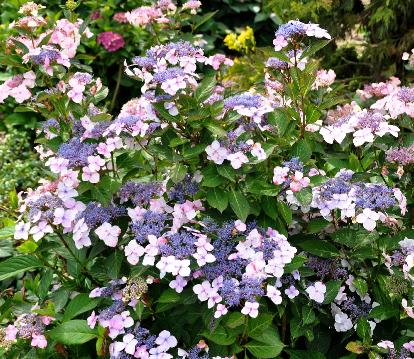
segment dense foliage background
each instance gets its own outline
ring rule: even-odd
[[[309,358],[414,358],[414,254],[412,169],[414,161],[414,89],[411,84],[414,64],[414,8],[412,0],[300,0],[148,1],[10,1],[0,2],[0,356],[7,358]]]

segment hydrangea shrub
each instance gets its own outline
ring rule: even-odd
[[[3,282],[0,345],[3,357],[33,356],[43,358],[61,357],[160,358],[357,358],[409,358],[414,350],[412,269],[414,265],[410,163],[412,154],[412,88],[392,79],[386,83],[368,85],[349,103],[338,95],[334,71],[319,69],[313,55],[332,39],[328,32],[315,24],[292,21],[276,29],[271,58],[267,59],[261,82],[247,92],[237,92],[237,86],[222,80],[233,61],[222,54],[208,54],[200,45],[199,37],[181,38],[180,26],[197,27],[190,21],[202,3],[190,0],[181,6],[162,0],[151,6],[144,6],[118,17],[140,29],[163,24],[145,52],[125,58],[124,71],[135,82],[133,99],[125,103],[119,113],[108,113],[107,88],[75,57],[82,40],[95,36],[75,13],[66,9],[66,17],[50,23],[42,17],[42,7],[30,2],[23,6],[14,27],[20,32],[9,40],[16,75],[2,85],[2,101],[14,100],[21,105],[16,110],[37,112],[45,118],[39,130],[37,151],[52,174],[33,189],[20,194],[14,233],[16,255],[0,263],[0,278]],[[108,32],[96,39],[109,53],[123,44],[120,37]]]

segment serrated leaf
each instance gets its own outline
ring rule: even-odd
[[[325,240],[313,239],[315,240],[307,240],[298,244],[298,246],[304,250],[305,251],[309,253],[320,257],[327,258],[335,257],[340,255],[340,253],[336,247],[331,243]]]
[[[202,102],[209,98],[213,92],[216,85],[216,78],[214,73],[212,74],[208,74],[201,82],[198,86],[195,92],[195,98],[200,102]]]
[[[245,320],[246,317],[242,314],[239,312],[233,312],[229,314],[227,319],[225,321],[224,325],[229,328],[233,329],[240,326],[244,324]]]
[[[251,336],[257,335],[261,333],[268,328],[271,324],[273,319],[273,315],[272,314],[262,313],[256,318],[249,318],[248,323],[248,335]]]
[[[334,300],[338,294],[339,291],[342,283],[341,281],[330,280],[325,284],[326,286],[326,290],[324,299],[323,304],[328,304],[334,301]]]
[[[292,212],[288,206],[288,205],[283,202],[278,201],[277,204],[277,208],[278,212],[287,224],[290,225],[292,221]]]
[[[307,140],[302,139],[295,143],[291,150],[291,153],[292,157],[297,157],[304,163],[308,162],[312,155],[312,150],[311,146]]]
[[[83,293],[79,293],[75,298],[71,299],[65,310],[63,317],[63,321],[65,322],[76,317],[81,314],[90,311],[96,307],[100,300],[97,298],[89,298],[89,294]]]
[[[24,272],[30,271],[34,270],[43,266],[42,262],[36,257],[31,255],[26,255],[24,256],[18,256],[6,259],[0,263],[0,281],[10,278]]]
[[[369,317],[381,320],[385,320],[394,317],[398,317],[399,313],[399,309],[390,305],[379,305],[381,306],[374,307],[369,314]]]
[[[224,327],[220,325],[213,331],[215,332],[203,332],[202,335],[210,341],[211,341],[219,345],[230,345],[236,342],[236,337],[228,333]]]
[[[228,194],[229,196],[229,201],[230,205],[234,212],[240,220],[245,221],[250,212],[250,206],[246,198],[241,192],[236,191],[232,191]]]
[[[316,317],[315,313],[314,313],[313,309],[307,306],[303,306],[302,309],[302,319],[303,325],[307,325],[311,324],[315,321]]]
[[[77,345],[85,343],[97,337],[97,329],[90,329],[87,324],[86,320],[70,320],[72,321],[65,322],[58,326],[53,329],[49,332],[49,336],[54,340],[60,343],[68,345]]]
[[[270,344],[268,343],[264,343],[254,340],[252,341],[247,343],[245,346],[252,355],[256,358],[264,358],[262,359],[269,358],[274,358],[278,356],[282,351],[284,347],[283,343],[281,341]]]
[[[216,187],[209,190],[208,190],[206,198],[208,203],[214,208],[218,209],[221,213],[222,212],[227,208],[228,204],[228,197],[227,192],[222,189]]]
[[[356,330],[358,335],[364,342],[368,342],[370,341],[371,333],[371,327],[366,318],[362,316],[362,317],[359,318],[357,322],[357,326]]]
[[[304,188],[298,192],[297,192],[294,194],[297,199],[301,204],[301,205],[308,206],[312,201],[313,196],[312,194],[312,190],[308,187],[306,188]]]

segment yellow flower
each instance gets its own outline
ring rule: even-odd
[[[245,31],[244,29],[237,37],[236,33],[230,33],[224,38],[224,43],[229,49],[244,53],[248,53],[255,50],[255,46],[256,44],[253,29],[250,27],[246,27]]]

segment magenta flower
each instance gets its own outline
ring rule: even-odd
[[[106,32],[104,32],[100,33],[97,37],[97,43],[101,45],[109,52],[114,52],[118,50],[123,47],[124,47],[125,43],[124,38],[120,34],[110,31]]]

